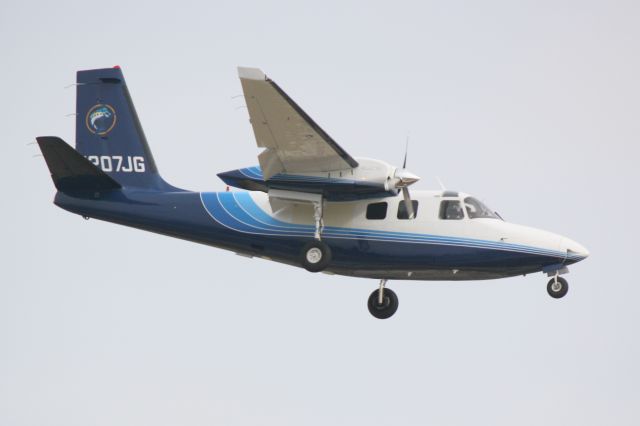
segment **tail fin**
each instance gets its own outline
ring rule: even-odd
[[[134,186],[161,190],[170,187],[160,176],[137,115],[120,67],[78,71],[77,76],[76,137],[76,150],[105,173],[123,186]]]
[[[57,137],[37,137],[37,141],[51,174],[54,184],[59,191],[66,192],[92,192],[118,189],[122,186],[98,168],[61,139]]]

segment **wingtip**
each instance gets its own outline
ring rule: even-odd
[[[258,80],[266,80],[266,75],[259,68],[241,67],[237,67],[239,78],[243,79]]]

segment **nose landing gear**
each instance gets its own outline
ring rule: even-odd
[[[547,291],[550,296],[557,299],[564,297],[567,293],[569,288],[568,283],[565,279],[560,277],[556,275],[548,282],[547,287]]]

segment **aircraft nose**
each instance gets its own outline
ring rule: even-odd
[[[564,237],[563,236],[561,244],[564,250],[568,251],[568,256],[573,258],[577,261],[583,260],[589,256],[589,251],[585,247],[578,243],[568,238]]]

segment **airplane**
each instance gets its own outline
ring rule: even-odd
[[[507,222],[477,198],[465,193],[451,190],[409,191],[420,178],[406,169],[406,152],[402,168],[374,159],[351,157],[311,117],[259,68],[237,68],[257,146],[263,149],[258,158],[259,165],[218,173],[228,190],[221,192],[195,192],[173,187],[161,177],[146,139],[120,67],[77,71],[76,140],[75,149],[58,137],[44,136],[36,138],[57,190],[53,204],[87,219],[93,218],[236,252],[243,256],[267,259],[317,272],[380,280],[366,303],[373,317],[384,320],[395,314],[399,306],[397,294],[387,287],[388,280],[452,281],[493,279],[542,272],[551,277],[547,284],[548,295],[559,300],[568,293],[568,282],[561,275],[568,273],[568,266],[585,259],[590,253],[579,243],[557,234]]]

